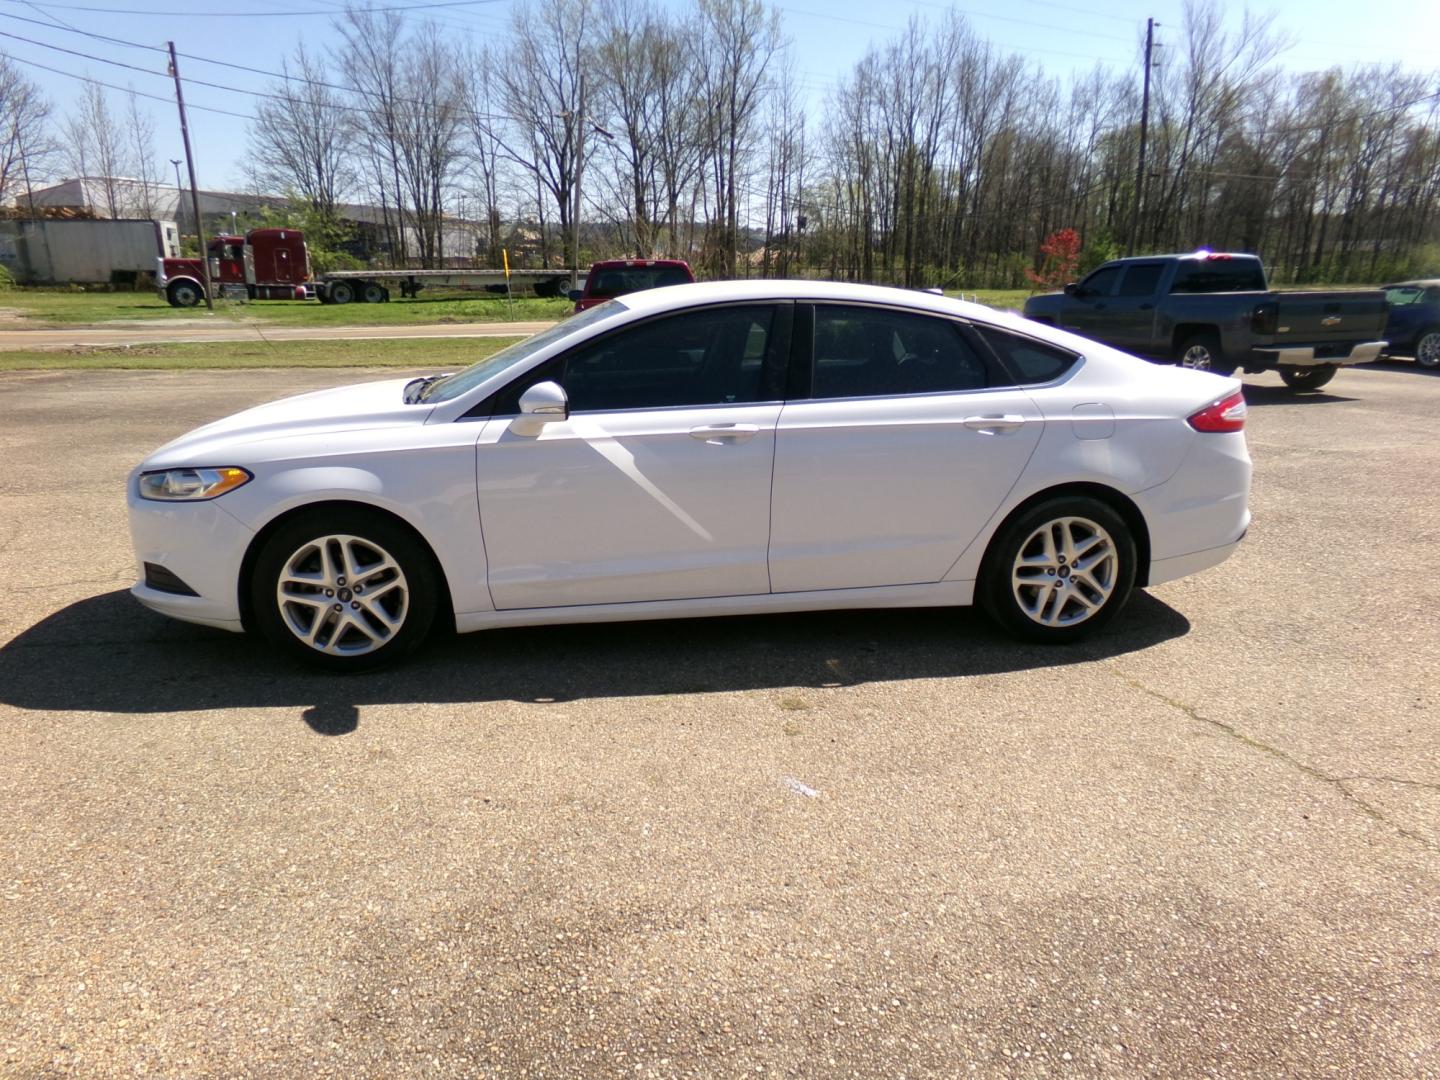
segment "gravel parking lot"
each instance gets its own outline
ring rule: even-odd
[[[1254,528],[1227,565],[1142,595],[1099,641],[1063,651],[1015,645],[971,612],[857,613],[494,632],[441,641],[403,669],[355,679],[303,673],[242,638],[168,622],[134,604],[122,478],[143,453],[197,423],[282,394],[362,377],[363,372],[71,372],[0,377],[0,988],[0,1074],[8,1076],[940,1076],[977,1075],[1440,1076],[1440,579],[1427,568],[1440,542],[1440,379],[1402,364],[1343,372],[1323,393],[1296,398],[1272,376],[1250,378]]]

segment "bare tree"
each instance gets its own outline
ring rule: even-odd
[[[707,175],[712,199],[707,264],[715,275],[734,277],[737,269],[739,198],[743,179],[748,179],[772,64],[784,45],[779,13],[757,0],[698,0],[697,24],[691,34],[706,115],[703,131]]]
[[[126,118],[126,133],[132,165],[138,187],[134,194],[129,212],[149,220],[156,217],[157,194],[160,182],[156,160],[154,119],[140,109],[138,96],[133,92],[129,94]]]
[[[330,85],[324,61],[306,49],[302,42],[291,57],[281,61],[282,80],[269,87],[270,98],[260,104],[250,131],[250,146],[258,183],[271,191],[294,192],[315,211],[330,217],[354,185],[354,164],[348,141],[348,111],[342,94]]]
[[[591,16],[591,0],[579,0],[566,4],[547,4],[515,10],[511,25],[511,39],[498,75],[508,124],[501,142],[506,158],[533,175],[537,189],[553,202],[562,236],[566,262],[575,262],[570,229],[575,185],[588,130],[585,74],[590,62],[586,36]]]
[[[98,183],[102,202],[97,208],[112,218],[127,215],[126,185],[121,182],[132,169],[133,160],[126,139],[125,129],[110,111],[104,88],[94,81],[86,80],[81,98],[65,124],[67,162],[70,168],[81,179],[88,193],[92,179]]]
[[[29,187],[34,177],[43,175],[56,146],[49,133],[50,106],[35,85],[24,77],[7,56],[0,52],[0,203],[4,203]]]

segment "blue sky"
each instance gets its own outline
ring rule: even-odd
[[[57,21],[79,30],[156,46],[172,38],[181,52],[274,71],[299,41],[322,50],[336,39],[332,15],[295,12],[340,12],[343,0],[248,0],[227,5],[213,0],[0,0],[0,31],[162,73],[146,74],[1,36],[0,49],[17,59],[42,64],[72,76],[26,67],[63,114],[74,100],[80,75],[165,98],[142,103],[156,119],[158,155],[165,161],[183,156],[170,85],[161,53],[123,47],[59,29]],[[970,18],[975,31],[1062,79],[1098,63],[1139,74],[1138,52],[1147,15],[1158,19],[1160,42],[1179,34],[1182,0],[1005,0],[1004,4],[963,0],[953,5]],[[1285,0],[1256,10],[1277,12],[1276,25],[1296,41],[1281,62],[1295,71],[1382,61],[1433,74],[1439,90],[1435,45],[1440,38],[1440,3],[1430,0]],[[936,16],[949,5],[936,0],[893,0],[883,5],[863,0],[778,0],[803,84],[819,109],[825,90],[872,45],[892,37],[911,15]],[[242,184],[246,120],[196,108],[190,117],[201,187],[224,188]],[[182,74],[235,88],[219,89],[187,84],[187,104],[249,115],[257,100],[242,91],[265,89],[265,77],[182,58]],[[437,19],[450,34],[493,40],[502,37],[513,6],[534,0],[492,0],[416,13]],[[1244,8],[1235,3],[1226,7],[1228,23],[1238,28]],[[120,14],[121,9],[175,14]]]

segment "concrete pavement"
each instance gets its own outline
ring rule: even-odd
[[[368,677],[330,678],[294,669],[246,639],[169,622],[133,604],[122,491],[126,470],[148,450],[193,425],[274,396],[366,376],[361,372],[80,372],[0,374],[0,914],[0,1075],[357,1077],[1440,1076],[1440,586],[1426,569],[1440,538],[1440,379],[1402,365],[1343,371],[1323,394],[1294,397],[1271,376],[1250,379],[1255,526],[1223,567],[1142,594],[1100,639],[1068,650],[1015,645],[972,613],[940,611],[843,614],[506,631],[435,642],[408,666]]]

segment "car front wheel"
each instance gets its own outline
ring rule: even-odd
[[[1034,506],[1006,524],[992,541],[979,584],[981,603],[991,616],[1012,635],[1040,642],[1061,643],[1077,640],[1107,624],[1127,601],[1136,577],[1137,552],[1133,536],[1122,518],[1106,504],[1088,497],[1059,497]]]
[[[429,555],[409,531],[378,515],[360,511],[346,510],[303,514],[281,526],[266,542],[256,561],[251,583],[251,602],[256,626],[270,642],[300,660],[332,670],[349,672],[373,669],[397,660],[420,644],[435,618],[438,581]]]

